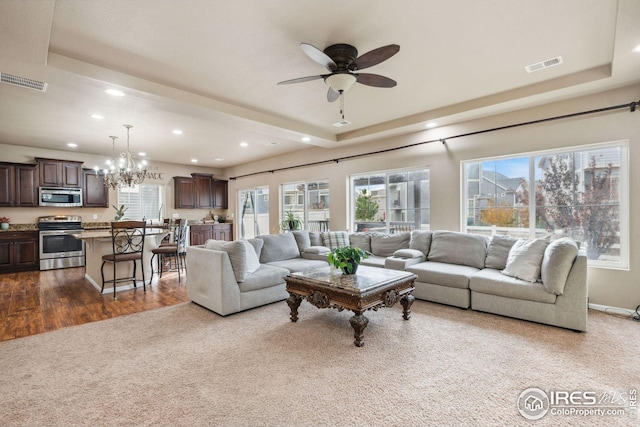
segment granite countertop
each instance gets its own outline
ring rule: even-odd
[[[9,229],[5,230],[0,230],[0,232],[6,232],[27,231],[38,231],[38,225],[34,223],[35,224],[10,224]]]

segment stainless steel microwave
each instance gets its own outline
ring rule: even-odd
[[[39,187],[39,206],[64,207],[82,207],[82,188],[57,188]]]

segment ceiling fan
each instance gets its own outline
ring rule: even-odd
[[[400,49],[400,45],[392,44],[372,50],[358,57],[358,52],[356,48],[347,44],[335,44],[328,47],[323,51],[307,43],[301,43],[300,46],[304,53],[313,60],[326,68],[331,73],[319,75],[304,77],[283,81],[278,83],[280,85],[305,82],[323,78],[328,87],[327,99],[330,103],[336,100],[356,82],[373,87],[388,88],[395,87],[398,83],[392,79],[378,74],[360,73],[358,71],[378,64],[388,59],[397,53]]]

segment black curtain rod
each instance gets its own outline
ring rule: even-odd
[[[443,144],[448,140],[476,135],[508,129],[570,118],[629,108],[630,112],[634,112],[640,104],[640,100],[624,104],[568,114],[508,125],[481,130],[462,134],[454,135],[444,138],[429,140],[391,148],[363,153],[331,159],[291,166],[284,167],[271,170],[262,171],[231,177],[231,180],[257,175],[320,165],[323,164],[338,163],[341,161],[348,160],[390,152],[436,142],[440,142]]]

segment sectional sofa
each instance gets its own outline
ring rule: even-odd
[[[443,230],[433,231],[416,230],[397,234],[331,232],[317,233],[305,231],[261,236],[253,239],[228,242],[210,240],[205,245],[186,248],[189,271],[187,282],[188,298],[222,316],[288,298],[283,277],[291,272],[306,271],[327,265],[327,256],[331,248],[347,245],[359,247],[371,254],[362,265],[410,271],[417,276],[413,295],[420,299],[552,325],[579,331],[587,331],[587,304],[586,255],[573,240],[564,237],[550,242],[545,239],[523,240],[497,235],[491,237]]]

